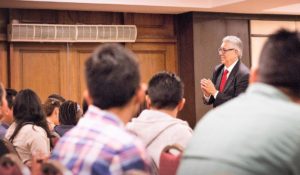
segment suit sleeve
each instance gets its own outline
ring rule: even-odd
[[[249,74],[244,74],[239,78],[235,79],[234,84],[234,92],[233,94],[223,93],[219,92],[216,99],[214,99],[214,105],[218,106],[219,105],[237,96],[242,93],[247,89],[249,81]]]

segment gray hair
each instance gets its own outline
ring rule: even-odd
[[[242,56],[243,49],[243,45],[241,39],[239,37],[235,36],[228,36],[224,37],[222,41],[223,43],[226,42],[231,43],[233,46],[238,52],[238,57],[241,58]]]

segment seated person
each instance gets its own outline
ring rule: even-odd
[[[135,136],[128,132],[124,126],[137,111],[138,107],[143,100],[145,91],[140,82],[140,73],[138,63],[134,54],[122,46],[114,44],[103,44],[85,61],[85,73],[87,88],[84,95],[89,105],[88,110],[78,124],[62,137],[59,140],[52,152],[51,158],[60,162],[70,170],[71,170],[73,175],[82,174],[104,175],[115,174],[124,174],[131,170],[139,170],[147,173],[150,172],[150,162],[145,149],[141,141]]]
[[[5,138],[7,139],[12,143],[21,159],[22,162],[31,167],[31,159],[34,154],[38,154],[42,155],[49,156],[50,152],[50,142],[51,134],[42,108],[40,99],[35,92],[29,89],[24,89],[26,90],[22,90],[17,94],[13,108],[13,112],[15,121],[8,129]]]
[[[70,101],[66,101],[60,106],[59,111],[59,125],[58,125],[54,127],[54,131],[59,134],[60,138],[62,136],[68,131],[74,127],[77,123],[82,114],[81,110],[79,106],[76,102]]]
[[[13,113],[12,109],[15,96],[16,96],[17,92],[16,90],[7,88],[6,91],[6,98],[8,105],[7,111],[3,113],[3,117],[1,118],[0,127],[0,139],[3,139],[5,135],[7,130],[12,123],[13,121]]]
[[[189,126],[188,123],[180,119],[177,119],[177,115],[180,110],[184,107],[185,101],[183,97],[184,90],[183,89],[183,84],[180,79],[174,74],[165,72],[161,72],[153,76],[149,82],[148,87],[148,94],[146,97],[146,102],[149,109],[143,111],[138,117],[133,119],[130,123],[127,124],[127,128],[135,133],[139,137],[140,137],[146,146],[148,152],[155,162],[155,163],[158,168],[160,155],[162,151],[167,145],[178,144],[185,147],[188,141],[192,135],[192,130]]]
[[[48,125],[51,131],[53,131],[54,126],[59,124],[59,118],[58,120],[59,112],[59,108],[60,106],[63,102],[56,98],[48,97],[43,105],[43,109],[46,115],[46,120],[47,118]]]

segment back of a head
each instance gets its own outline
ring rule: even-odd
[[[46,115],[47,116],[51,116],[51,115],[53,112],[55,108],[59,108],[62,102],[58,100],[55,98],[47,98],[43,105],[43,109]]]
[[[66,101],[65,98],[58,94],[55,93],[50,95],[49,94],[48,98],[55,99],[59,101],[61,103],[65,102]]]
[[[8,103],[8,107],[11,109],[12,109],[14,101],[15,96],[16,98],[17,92],[15,89],[7,88],[6,89],[6,99]]]
[[[121,107],[127,104],[134,95],[139,86],[140,80],[140,76],[139,67],[136,59],[133,53],[120,45],[114,44],[103,44],[97,49],[85,63],[85,73],[87,84],[88,89],[94,105],[102,109],[108,109],[112,107]]]
[[[78,104],[76,102],[70,101],[66,101],[60,106],[59,111],[59,120],[60,124],[65,125],[76,125],[78,121],[79,117],[78,113],[80,109],[78,108]]]
[[[180,101],[183,97],[184,90],[183,89],[183,84],[180,79],[179,77],[172,73],[165,72],[161,72],[153,76],[149,82],[147,91],[149,96],[151,100],[151,105],[156,108],[159,109],[173,109],[178,105]]]
[[[270,36],[263,48],[260,57],[258,67],[258,81],[277,87],[286,89],[294,96],[300,98],[300,45],[300,35],[295,32],[290,32],[283,29]]]
[[[22,90],[17,94],[14,105],[13,110],[14,117],[17,123],[31,122],[35,123],[44,120],[44,114],[42,110],[41,103],[40,99],[35,92],[29,89],[26,89]]]

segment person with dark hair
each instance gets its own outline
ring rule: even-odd
[[[300,34],[295,32],[290,32],[282,29],[270,36],[263,47],[259,60],[258,68],[253,68],[250,75],[250,85],[245,94],[239,96],[205,115],[199,122],[196,127],[193,138],[185,151],[180,165],[178,174],[193,174],[195,173],[208,175],[213,174],[263,175],[285,175],[287,174],[300,175],[300,131],[300,65]]]
[[[249,78],[249,68],[243,64],[241,60],[243,51],[243,47],[242,42],[237,36],[227,36],[223,38],[221,46],[218,50],[219,57],[220,55],[221,64],[216,66],[211,80],[209,79],[203,78],[200,83],[203,96],[203,100],[204,104],[209,105],[213,104],[213,107],[216,107],[236,97],[240,94],[244,92],[248,86]]]
[[[58,136],[63,136],[66,132],[73,128],[77,123],[82,114],[82,112],[79,105],[75,102],[71,101],[66,101],[60,106],[59,111],[59,125],[58,125],[54,127],[54,131],[60,135]]]
[[[13,112],[15,121],[8,129],[5,138],[9,140],[14,146],[23,163],[29,166],[31,165],[31,159],[34,154],[42,154],[46,156],[50,154],[50,140],[51,136],[45,116],[42,108],[40,99],[35,92],[29,89],[25,89],[20,91],[15,98],[15,102],[13,108]]]
[[[57,143],[51,157],[63,163],[74,175],[81,174],[122,174],[132,169],[150,172],[150,162],[141,141],[135,136],[128,132],[124,126],[137,111],[140,104],[144,100],[145,91],[143,87],[140,83],[140,74],[138,62],[134,54],[120,45],[112,44],[103,44],[97,49],[85,63],[85,74],[87,86],[87,90],[84,95],[89,105],[88,111],[75,127],[65,134]]]
[[[60,106],[63,102],[55,98],[49,97],[51,98],[47,98],[43,105],[43,109],[46,115],[47,122],[49,127],[50,131],[53,131],[53,127],[54,129],[55,125],[58,125],[59,123],[59,110]]]
[[[50,95],[49,94],[48,99],[55,99],[59,101],[61,103],[65,102],[66,101],[64,97],[58,94],[55,93]]]
[[[141,114],[131,122],[127,124],[127,128],[135,133],[139,137],[141,138],[146,146],[148,152],[153,159],[157,167],[159,167],[159,161],[160,155],[163,149],[168,145],[177,144],[185,147],[188,141],[192,135],[192,130],[189,126],[188,123],[180,119],[177,119],[177,115],[180,110],[184,107],[185,101],[183,97],[184,93],[184,89],[183,84],[178,76],[172,73],[165,72],[161,72],[154,75],[150,80],[148,84],[148,93],[146,97],[146,101],[148,110],[143,110]]]
[[[0,139],[3,139],[5,135],[7,130],[9,127],[13,122],[13,112],[12,110],[15,97],[17,95],[17,91],[13,89],[7,88],[6,89],[6,99],[8,103],[8,105],[7,112],[3,113],[3,117],[1,118],[0,127]]]

